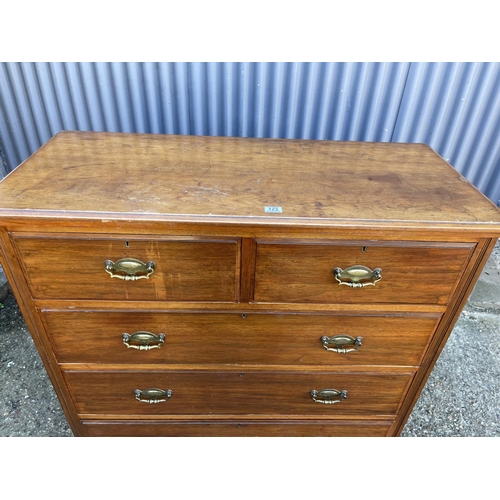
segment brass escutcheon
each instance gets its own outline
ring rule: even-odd
[[[359,265],[355,265],[343,270],[338,267],[332,271],[339,285],[346,285],[355,288],[364,287],[369,285],[373,286],[382,279],[382,271],[379,267],[373,270],[365,266]],[[369,281],[362,281],[364,280],[371,280]],[[347,280],[349,281],[342,281]]]
[[[150,332],[144,331],[139,331],[132,334],[124,333],[122,335],[122,340],[123,344],[129,348],[140,350],[150,350],[156,348],[160,348],[163,343],[165,339],[165,335],[162,333],[156,335]]]
[[[134,391],[135,397],[138,401],[150,404],[157,404],[163,402],[165,402],[172,396],[173,392],[172,390],[164,390],[153,388],[149,388],[144,390],[135,389]]]
[[[148,279],[153,274],[155,267],[155,263],[152,261],[145,263],[137,259],[131,258],[124,258],[115,262],[108,260],[105,261],[105,271],[113,278],[118,278],[127,281],[135,281],[141,279]]]
[[[326,350],[335,352],[340,353],[346,353],[356,351],[361,347],[363,338],[359,336],[355,338],[348,335],[337,335],[331,337],[325,336],[321,337],[321,341],[323,346]],[[349,348],[345,348],[346,345],[352,345],[353,347]]]
[[[313,390],[310,393],[313,400],[318,403],[327,404],[332,404],[339,403],[347,398],[347,391],[345,390],[339,391],[335,389],[324,389],[319,391]]]

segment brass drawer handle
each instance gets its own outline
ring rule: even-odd
[[[155,263],[152,261],[145,263],[139,260],[132,258],[124,258],[115,262],[108,260],[105,261],[105,271],[113,278],[118,278],[127,281],[135,281],[143,278],[148,279],[153,274],[155,267]],[[120,274],[114,274],[116,273],[122,273]]]
[[[319,391],[313,390],[310,393],[313,400],[318,403],[327,404],[333,404],[338,403],[342,401],[347,398],[347,390],[340,391],[333,389],[324,389]]]
[[[150,350],[156,348],[160,348],[163,343],[165,339],[165,335],[162,333],[156,335],[150,332],[144,331],[139,331],[132,334],[124,333],[122,335],[122,342],[127,348],[131,348],[139,350]]]
[[[157,404],[163,402],[165,402],[172,396],[173,392],[171,389],[165,391],[160,389],[152,388],[143,390],[135,389],[134,391],[135,397],[138,401],[150,404]]]
[[[323,346],[326,350],[335,352],[340,353],[346,353],[356,351],[361,347],[363,338],[359,336],[355,338],[348,335],[335,335],[337,336],[329,337],[325,336],[321,337],[321,341]],[[344,345],[352,345],[352,348],[345,348]]]
[[[364,287],[369,285],[373,285],[382,279],[382,270],[379,268],[372,270],[365,266],[359,265],[354,265],[344,270],[337,268],[333,269],[333,273],[340,286],[341,285],[345,285],[356,288],[360,287]],[[363,280],[369,280],[371,281],[360,282]],[[351,280],[349,281],[341,281],[343,280]]]

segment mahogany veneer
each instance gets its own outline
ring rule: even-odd
[[[0,259],[75,436],[394,436],[399,434],[500,233],[500,210],[426,145],[73,132],[59,133],[0,183]]]

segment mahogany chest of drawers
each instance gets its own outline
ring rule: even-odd
[[[0,183],[0,259],[75,436],[398,436],[500,233],[500,211],[429,147],[419,144],[371,143],[203,137],[81,132],[60,132]]]

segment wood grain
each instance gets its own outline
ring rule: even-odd
[[[484,222],[500,224],[500,212],[462,176],[427,146],[422,144],[376,143],[134,134],[94,132],[61,132],[0,183],[0,209],[18,210],[20,216],[24,210],[51,210],[55,217],[69,212],[147,215],[160,215],[166,220],[171,216],[189,217],[196,214],[218,222],[228,217],[241,220],[249,217],[271,222],[286,218],[301,219],[302,224],[325,219],[446,222],[452,225],[468,222],[481,226]],[[282,214],[265,214],[265,205],[282,206]]]
[[[252,302],[254,297],[255,277],[256,251],[257,248],[255,239],[251,238],[242,238],[242,261],[241,276],[240,299],[243,302]]]
[[[366,245],[338,245],[333,242],[321,245],[298,242],[287,244],[277,243],[258,243],[257,252],[255,302],[352,303],[369,303],[446,304],[457,283],[474,247],[472,244],[423,245],[407,243],[398,246],[368,241]],[[337,282],[332,271],[337,267],[344,269],[355,265],[363,265],[371,269],[382,268],[382,280],[371,286],[360,288],[350,288]]]
[[[384,374],[309,372],[295,372],[245,371],[243,367],[239,370],[219,372],[178,371],[156,370],[152,372],[130,371],[125,372],[105,371],[63,371],[65,378],[79,414],[162,415],[187,415],[220,414],[249,415],[253,414],[268,415],[311,416],[318,415],[355,416],[386,415],[395,416],[398,407],[412,377],[413,373]],[[169,389],[173,391],[172,397],[165,403],[153,404],[141,403],[135,399],[134,390],[148,388]],[[338,404],[323,404],[314,402],[309,392],[313,390],[334,389],[348,391],[347,399]]]
[[[49,340],[46,335],[40,316],[31,299],[28,287],[16,257],[16,253],[8,234],[0,228],[0,252],[2,256],[2,262],[10,286],[30,333],[42,361],[70,426],[75,435],[82,435],[83,430],[67,387],[64,381],[62,373],[58,366]]]
[[[426,145],[80,132],[64,132],[57,135],[0,183],[0,258],[75,435],[160,435],[293,436],[398,435],[500,233],[500,210]],[[125,258],[156,261],[151,279],[128,282],[112,278],[104,271],[104,261]],[[354,289],[338,285],[331,270],[356,265],[382,268],[382,280],[373,287]],[[143,330],[166,334],[166,342],[160,349],[137,351],[125,348],[120,335]],[[364,337],[361,349],[343,355],[324,350],[319,338],[339,334]],[[171,388],[174,396],[166,403],[151,405],[135,401],[133,390],[150,387]],[[326,388],[347,389],[348,399],[332,406],[313,402],[309,392]],[[282,207],[282,213],[265,213],[267,205]]]
[[[392,422],[388,421],[337,421],[331,422],[319,421],[255,421],[241,420],[232,422],[194,421],[190,422],[178,421],[100,421],[84,420],[83,424],[86,436],[101,437],[111,436],[124,437],[138,436],[143,437],[177,437],[270,437],[274,436],[291,437],[386,437]]]
[[[472,258],[469,263],[460,287],[456,290],[454,300],[452,305],[444,314],[427,352],[421,364],[421,368],[417,373],[406,398],[396,421],[396,425],[393,431],[395,435],[399,435],[402,430],[405,423],[434,366],[452,331],[455,324],[459,318],[460,314],[468,299],[488,259],[496,244],[495,240],[487,239],[479,241]]]
[[[239,274],[237,251],[237,240],[229,241],[196,240],[192,241],[166,241],[121,239],[80,239],[15,237],[15,242],[34,298],[63,299],[180,300],[235,301]],[[135,258],[145,263],[152,260],[157,264],[151,278],[135,281],[126,281],[111,277],[105,270],[104,262],[109,259],[114,262],[126,257]]]
[[[223,364],[320,365],[386,365],[417,366],[440,317],[428,315],[383,316],[371,315],[360,316],[297,314],[233,314],[114,312],[46,312],[42,316],[59,363],[113,363],[136,364],[160,363],[171,364]],[[162,347],[144,351],[127,348],[122,342],[122,334],[145,330],[156,334],[165,333],[165,341]],[[325,350],[321,341],[322,335],[333,336],[338,334],[363,337],[363,345],[358,351],[342,354]]]

